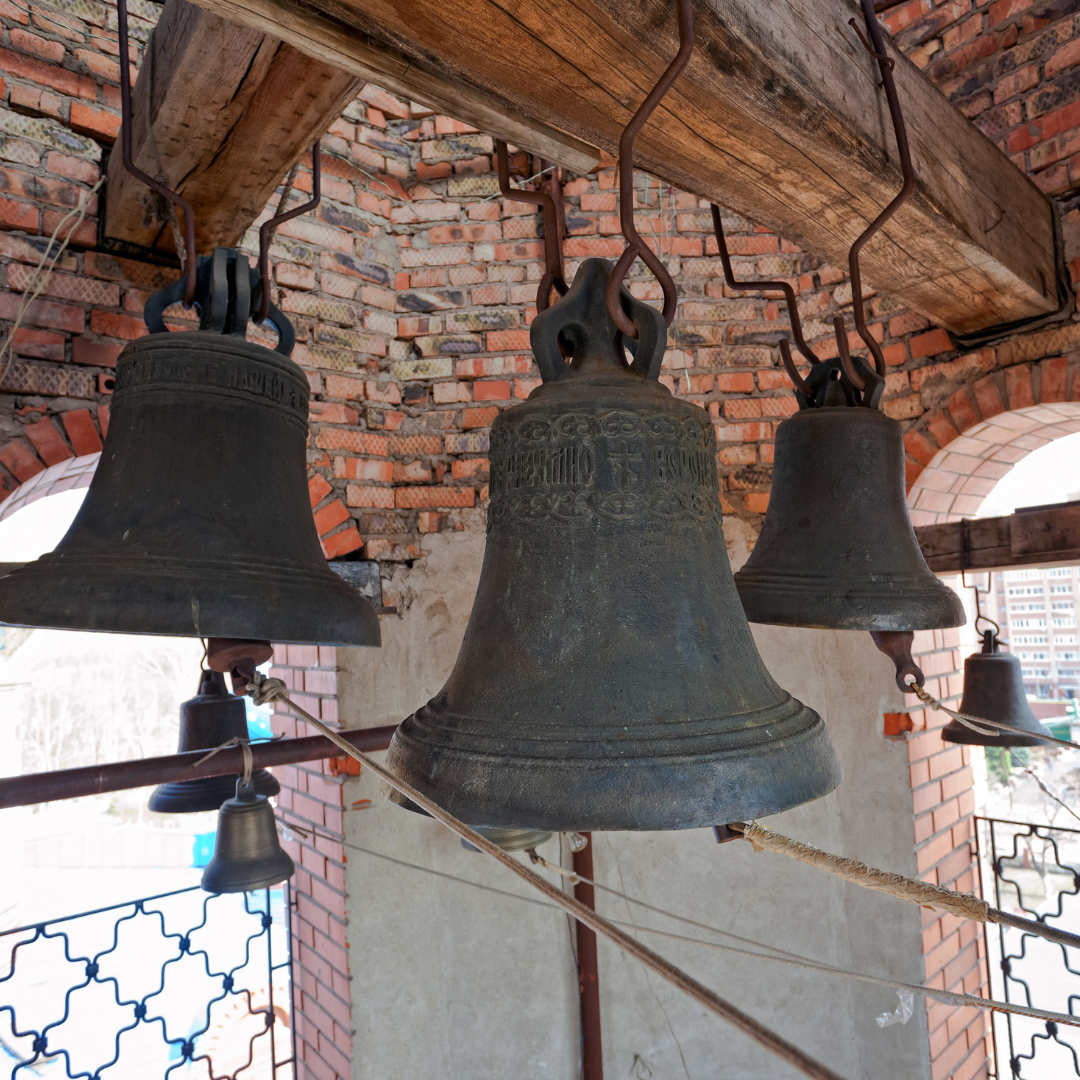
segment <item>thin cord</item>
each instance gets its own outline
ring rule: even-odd
[[[1080,1026],[1080,1017],[966,994],[864,974],[810,960],[763,943],[753,941],[664,910],[565,870],[541,859],[545,868],[579,880],[664,916],[693,925],[705,931],[771,950],[781,955],[774,955],[686,936],[617,919],[608,920],[615,925],[657,935],[668,939],[761,960],[768,960],[807,970],[811,970],[919,994],[950,1005],[984,1008],[994,1011],[1006,1012],[1073,1026]],[[340,841],[336,837],[324,836],[341,843],[343,847],[411,869],[511,899],[529,903],[556,912],[563,910],[555,904],[476,882],[351,843]],[[282,825],[303,835],[323,836],[316,830],[290,824],[282,820]]]
[[[501,864],[573,915],[578,921],[612,942],[710,1011],[730,1023],[760,1045],[815,1080],[839,1080],[838,1074],[814,1059],[764,1024],[752,1018],[661,956],[514,858],[475,830],[455,817],[433,800],[346,740],[342,735],[289,699],[288,688],[282,680],[267,678],[255,670],[246,688],[256,705],[279,700],[347,754],[364,765],[388,786],[400,792],[460,837]]]
[[[0,348],[0,360],[8,353],[7,359],[0,377],[0,385],[4,381],[14,360],[13,346],[15,334],[19,328],[28,308],[38,297],[43,290],[56,264],[69,244],[71,237],[85,218],[90,199],[106,181],[103,174],[94,186],[85,193],[78,206],[69,211],[59,222],[51,235],[44,254],[27,282],[30,287],[24,294],[8,337]],[[53,248],[62,227],[73,215],[78,219],[54,253]],[[51,262],[46,270],[46,264],[51,258]]]

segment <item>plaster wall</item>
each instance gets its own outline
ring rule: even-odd
[[[385,1080],[386,1076],[564,1078],[580,1075],[576,975],[567,918],[560,914],[356,851],[347,847],[346,883],[354,1039],[353,1080]],[[707,829],[681,833],[597,834],[594,838],[597,881],[709,925],[830,964],[916,983],[924,977],[919,909],[840,883],[828,875],[737,842],[718,847]],[[755,639],[778,682],[823,714],[845,769],[845,780],[836,793],[768,821],[789,835],[916,877],[907,749],[882,737],[883,712],[900,704],[888,661],[874,650],[868,635],[755,626]],[[898,1005],[893,991],[641,934],[643,941],[846,1077],[931,1077],[923,1002],[908,1025],[879,1029],[874,1017]],[[383,649],[340,651],[339,700],[346,727],[397,722],[437,691],[451,668],[468,616],[484,548],[480,515],[461,532],[424,537],[425,556],[386,582],[402,613],[383,619]],[[600,965],[605,1066],[612,1077],[783,1080],[798,1075],[601,940]],[[346,813],[346,843],[524,897],[527,889],[434,823],[383,801],[369,776],[348,781],[344,804],[370,797],[372,808]],[[718,940],[600,892],[597,907],[609,917]],[[540,850],[547,859],[568,861],[570,852],[555,839]],[[746,557],[737,522],[728,544],[736,565]]]

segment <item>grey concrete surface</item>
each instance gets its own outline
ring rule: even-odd
[[[534,1080],[580,1076],[576,978],[568,920],[564,915],[350,849],[347,872],[354,1042],[353,1080]],[[596,834],[594,855],[598,882],[701,922],[837,966],[913,982],[923,978],[919,909],[838,881],[825,873],[736,842],[717,847],[708,829],[677,833]],[[755,627],[755,640],[778,683],[823,714],[846,772],[843,784],[826,798],[767,820],[770,825],[802,840],[892,870],[914,875],[913,826],[906,748],[882,737],[883,712],[900,704],[889,663],[863,634]],[[923,1002],[907,1025],[879,1029],[874,1017],[898,1006],[894,991],[641,934],[641,940],[849,1079],[930,1080]],[[480,515],[465,531],[425,538],[426,557],[384,583],[402,612],[384,619],[382,650],[340,650],[340,708],[348,727],[395,723],[436,693],[450,670],[467,621],[484,548]],[[603,941],[600,956],[605,1075],[611,1080],[788,1080],[798,1074]],[[349,782],[346,801],[369,797],[373,807],[346,814],[347,843],[523,897],[529,889],[434,822],[386,803],[368,775]],[[601,892],[597,908],[611,917],[721,941]],[[569,861],[568,846],[552,839],[541,851],[548,859]],[[745,559],[746,537],[728,536],[733,562]]]

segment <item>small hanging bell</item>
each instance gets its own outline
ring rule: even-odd
[[[707,412],[673,397],[659,381],[667,328],[659,312],[622,291],[622,306],[639,331],[631,366],[605,297],[613,266],[602,259],[584,260],[566,297],[533,320],[532,343],[543,381],[527,401],[502,412],[493,422],[487,544],[473,610],[454,669],[438,695],[399,726],[388,753],[387,767],[466,823],[538,831],[642,830],[692,828],[772,814],[829,793],[840,781],[840,767],[820,717],[775,684],[760,659],[735,592],[721,528],[715,435]],[[565,363],[560,346],[573,347],[573,363]]]
[[[749,622],[833,629],[876,631],[910,631],[963,625],[966,619],[960,599],[926,565],[906,507],[903,435],[901,425],[875,407],[879,394],[855,395],[836,361],[814,364],[810,376],[816,396],[799,395],[800,411],[777,426],[771,495],[760,535],[747,562],[734,577]],[[874,373],[859,365],[868,384]]]
[[[943,740],[961,744],[1004,747],[1043,746],[1048,745],[1034,735],[1053,737],[1048,728],[1036,718],[1026,699],[1019,660],[1013,654],[999,651],[999,644],[994,629],[984,631],[982,650],[965,658],[963,695],[958,711],[970,716],[1008,724],[1032,732],[1032,737],[1003,730],[998,734],[983,735],[953,718],[941,731]]]
[[[183,280],[150,298],[145,313],[150,335],[131,342],[118,357],[109,429],[99,464],[80,511],[56,550],[0,579],[0,624],[123,633],[352,645],[379,645],[379,619],[370,605],[328,567],[312,517],[307,483],[308,381],[302,369],[287,356],[293,341],[290,323],[271,305],[271,316],[282,334],[277,352],[245,340],[252,303],[251,272],[243,254],[219,247],[212,258],[199,259],[199,331],[169,333],[160,312],[183,297]]]
[[[296,867],[288,854],[280,847],[273,808],[265,796],[257,794],[251,781],[242,777],[236,781],[235,796],[225,801],[219,811],[214,855],[202,874],[201,887],[208,892],[217,893],[243,892],[272,886],[292,876]]]
[[[233,739],[247,739],[248,731],[244,699],[228,692],[223,674],[215,671],[202,670],[197,696],[182,703],[180,710],[180,732],[178,753],[201,750],[209,751]],[[159,785],[151,795],[148,806],[151,811],[162,813],[192,813],[218,809],[234,793],[235,779],[229,776],[206,776]],[[252,779],[257,793],[264,796],[276,796],[280,790],[279,782],[265,768],[254,772]]]

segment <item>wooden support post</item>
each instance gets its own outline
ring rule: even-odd
[[[152,40],[152,55],[147,57],[133,89],[133,154],[136,165],[152,175],[158,175],[193,204],[196,222],[196,247],[201,255],[218,246],[234,246],[265,205],[285,175],[340,114],[361,86],[356,76],[318,60],[248,26],[239,26],[184,0],[167,0]],[[124,169],[118,152],[109,161],[105,218],[106,236],[142,245],[175,248],[155,196]],[[147,101],[148,82],[152,81],[152,100]],[[148,103],[152,129],[147,127]]]
[[[636,164],[660,178],[743,214],[814,254],[843,267],[850,244],[902,185],[877,67],[846,21],[864,19],[855,0],[728,0],[695,4],[697,47],[689,66],[635,142]],[[496,123],[497,113],[615,152],[620,132],[678,48],[674,6],[667,0],[536,0],[267,0],[197,0],[228,17],[279,35],[299,49],[358,70],[384,70],[387,87],[421,99],[433,89],[440,109],[559,161],[558,154],[524,142]],[[1049,315],[1062,305],[1062,271],[1050,201],[890,43],[918,179],[917,193],[863,252],[862,269],[867,283],[960,334]],[[492,116],[484,122],[471,107],[481,99]]]
[[[963,568],[974,571],[994,570],[1027,565],[1080,564],[1080,501],[1021,509],[1008,516],[922,526],[915,530],[924,556],[930,568],[937,573],[959,572]]]
[[[603,1065],[598,970],[597,938],[595,932],[580,922],[576,922],[576,933],[579,979],[582,1044],[582,1080],[603,1080]],[[585,847],[573,853],[573,871],[592,882],[594,875],[593,846],[592,833],[584,833],[587,843]],[[592,885],[580,880],[574,887],[575,899],[595,911],[595,889]]]

